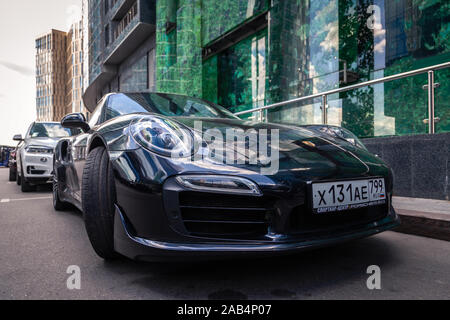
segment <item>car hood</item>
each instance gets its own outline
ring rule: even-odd
[[[278,156],[277,170],[270,174],[279,178],[295,176],[307,181],[334,179],[345,179],[366,176],[384,176],[388,174],[388,169],[381,159],[362,148],[355,146],[347,141],[315,130],[297,126],[268,123],[261,123],[236,119],[221,119],[177,117],[176,120],[197,132],[204,135],[211,129],[221,131],[225,141],[227,130],[232,129],[248,131],[254,129],[258,132],[268,132],[270,137],[271,132],[278,132],[279,138],[278,148],[272,143],[271,148],[277,148],[275,152]],[[252,171],[261,171],[262,167],[270,167],[259,162],[256,164],[232,164],[232,166]],[[235,143],[231,144],[237,154],[245,155],[249,144]],[[230,149],[230,145],[226,145],[225,149]]]
[[[33,138],[29,138],[25,139],[25,147],[32,145],[35,146],[39,146],[55,148],[56,145],[61,138],[56,138],[40,137],[37,137]]]

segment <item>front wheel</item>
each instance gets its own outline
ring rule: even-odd
[[[21,169],[20,181],[21,191],[24,192],[30,192],[35,190],[35,186],[31,185],[25,178],[23,171],[23,169]]]
[[[96,253],[105,260],[116,258],[117,254],[114,250],[114,216],[115,188],[112,168],[109,159],[107,151],[104,147],[97,147],[90,152],[86,160],[82,181],[82,202],[83,214],[86,230],[90,241]]]
[[[14,170],[11,166],[9,169],[9,181],[16,181],[17,170]]]
[[[53,189],[52,187],[53,193],[53,206],[56,211],[61,211],[67,209],[67,203],[63,201],[60,200],[59,193],[59,186],[57,181],[54,177],[53,182]]]

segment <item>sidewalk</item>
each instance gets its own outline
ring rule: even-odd
[[[395,231],[405,233],[450,241],[450,201],[427,199],[400,197],[393,197],[393,205],[396,211],[400,216],[402,225],[395,229]]]

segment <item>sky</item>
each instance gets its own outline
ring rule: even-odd
[[[28,127],[36,118],[35,99],[36,95],[35,84],[35,40],[38,36],[47,32],[51,29],[58,29],[67,32],[71,23],[81,18],[81,0],[0,0],[0,145],[16,145],[12,138],[14,134],[25,134]]]

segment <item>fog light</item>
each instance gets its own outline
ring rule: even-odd
[[[187,188],[202,191],[206,191],[222,193],[245,194],[260,195],[261,193],[259,189],[256,184],[249,180],[244,178],[228,176],[212,175],[191,175],[187,176],[179,176],[175,178],[179,183]]]

